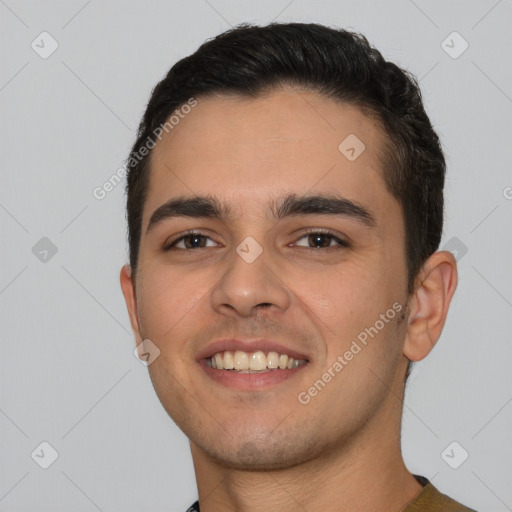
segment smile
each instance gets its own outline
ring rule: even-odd
[[[233,352],[229,351],[218,352],[206,359],[206,365],[214,369],[245,373],[261,373],[273,370],[290,370],[300,367],[308,362],[304,359],[296,359],[286,354],[280,354],[272,350],[266,354],[260,350],[251,353],[238,350]]]

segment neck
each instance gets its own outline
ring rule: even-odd
[[[343,512],[402,512],[421,490],[421,486],[405,466],[400,450],[399,419],[398,425],[389,418],[376,419],[342,447],[332,448],[309,461],[296,466],[280,470],[258,471],[230,469],[213,460],[201,449],[191,441],[191,449],[196,474],[201,512],[254,512],[264,510],[279,512],[294,510],[305,510],[312,512],[329,510]],[[390,432],[389,425],[394,427]]]

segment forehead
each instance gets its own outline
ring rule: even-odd
[[[382,175],[382,151],[384,147],[384,137],[378,124],[356,107],[326,98],[315,92],[284,87],[255,98],[226,95],[199,98],[197,106],[181,118],[178,124],[158,142],[152,153],[150,182],[144,215],[143,226],[147,224],[151,212],[174,195],[214,195],[249,213],[249,206],[264,208],[268,198],[291,192],[301,195],[310,192],[338,192],[357,201],[365,200],[378,207],[393,199],[386,191]]]

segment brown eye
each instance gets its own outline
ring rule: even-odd
[[[164,247],[164,250],[178,249],[179,250],[202,249],[207,247],[207,240],[214,241],[208,237],[200,233],[189,233],[177,239],[170,244]]]
[[[321,249],[333,247],[346,247],[349,245],[344,241],[330,232],[317,231],[313,231],[304,235],[297,240],[305,239],[307,244],[296,244],[303,247],[304,246],[315,249]]]

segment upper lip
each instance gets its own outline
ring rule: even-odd
[[[219,339],[206,346],[198,353],[197,358],[199,360],[208,358],[219,352],[240,350],[249,353],[258,351],[262,351],[266,353],[271,352],[276,352],[280,354],[286,354],[294,359],[305,360],[309,360],[308,356],[299,351],[269,339],[256,339],[252,340],[232,339]]]

